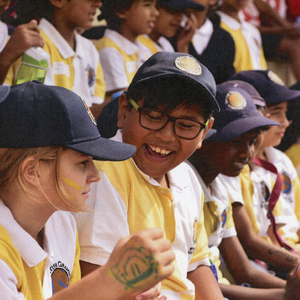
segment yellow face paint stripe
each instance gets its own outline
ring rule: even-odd
[[[82,187],[73,181],[65,177],[62,177],[62,179],[69,187],[74,188],[74,189],[79,191],[80,189],[81,191]]]

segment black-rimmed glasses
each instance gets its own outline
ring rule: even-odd
[[[176,118],[163,113],[159,111],[150,109],[151,108],[140,107],[133,99],[129,99],[131,104],[139,113],[139,122],[142,127],[149,130],[158,131],[164,128],[169,121],[174,122],[174,131],[179,138],[190,140],[194,139],[198,136],[202,129],[206,128],[209,122],[209,120],[204,124],[197,121],[192,120],[183,118]]]

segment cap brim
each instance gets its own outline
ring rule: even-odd
[[[0,103],[6,99],[9,94],[10,90],[10,86],[0,85]]]
[[[283,89],[279,88],[277,89],[276,93],[276,97],[270,95],[270,97],[265,97],[265,101],[269,104],[276,104],[281,103],[287,101],[293,100],[299,98],[300,98],[300,91],[296,90],[292,90],[286,87],[286,88]]]
[[[262,116],[253,116],[251,117],[238,119],[232,122],[225,126],[221,129],[215,128],[217,129],[217,133],[213,136],[210,139],[214,141],[223,142],[227,142],[232,140],[251,130],[261,127],[267,126],[271,126],[276,125],[280,126],[280,123],[278,123]]]
[[[99,137],[97,139],[69,145],[64,145],[67,147],[93,157],[94,160],[111,161],[122,161],[127,159],[133,156],[136,151],[136,147],[135,146],[111,140],[105,138]]]

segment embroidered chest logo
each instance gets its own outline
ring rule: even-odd
[[[225,228],[226,223],[227,219],[227,211],[225,208],[221,215],[221,224],[222,228]]]
[[[261,189],[261,194],[263,197],[263,199],[260,204],[260,207],[265,209],[268,210],[269,200],[270,195],[270,191],[268,187],[264,181],[262,181],[261,183],[260,181]]]
[[[196,246],[198,235],[198,222],[199,222],[198,218],[195,218],[193,225],[193,245],[189,248],[188,253],[189,254],[193,254]]]
[[[70,279],[70,273],[69,269],[63,262],[59,261],[58,262],[53,264],[50,268],[51,277],[52,283],[52,289],[53,295],[65,288],[68,287]]]
[[[286,175],[288,174],[285,173],[281,174],[282,182],[282,192],[286,194],[289,194],[290,193],[292,188],[292,184],[291,179]]]
[[[95,84],[96,78],[96,73],[94,69],[88,64],[85,70],[87,71],[88,77],[88,83],[89,87],[91,87]]]

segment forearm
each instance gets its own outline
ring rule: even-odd
[[[0,54],[0,84],[2,85],[4,82],[9,69],[12,63],[13,63],[16,58],[8,51],[4,48],[2,52]]]
[[[224,298],[215,277],[214,276],[210,268],[206,266],[200,266],[195,270],[193,271],[188,273],[188,279],[192,281],[194,283],[196,295],[195,300],[223,300]]]
[[[283,300],[285,291],[284,289],[264,289],[250,288],[234,285],[230,285],[220,284],[220,287],[224,297],[228,298],[231,300],[262,300],[260,299],[269,300]]]

